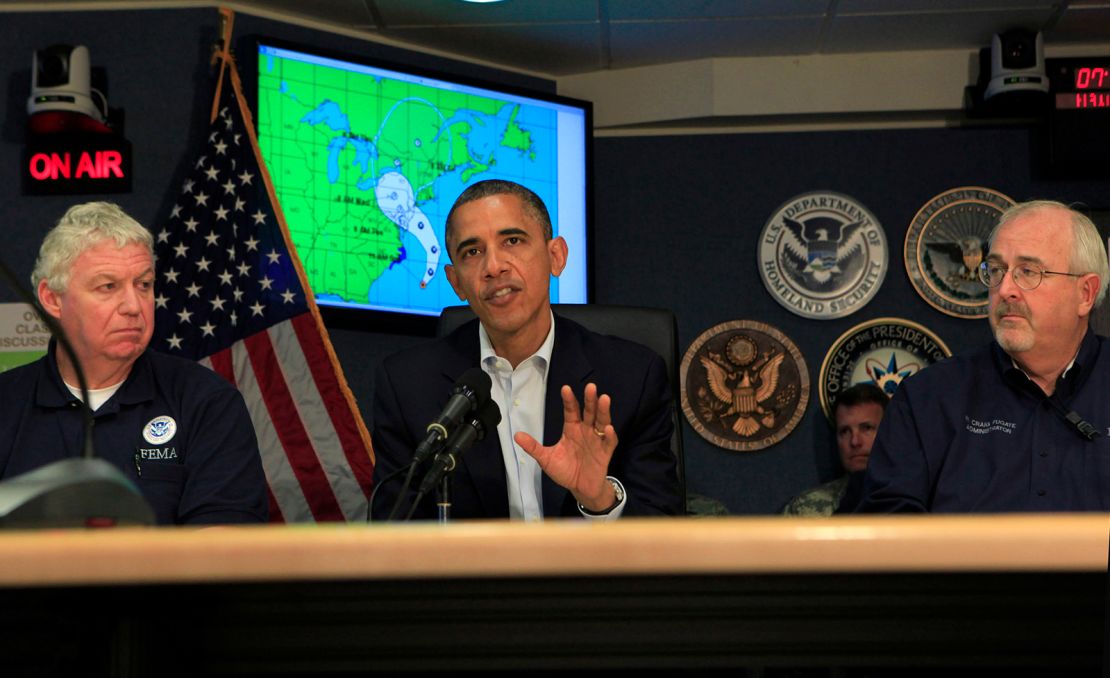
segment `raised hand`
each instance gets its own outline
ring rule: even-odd
[[[529,434],[520,432],[514,436],[515,442],[539,463],[541,468],[552,480],[572,493],[580,504],[590,511],[601,512],[615,504],[615,491],[606,479],[609,463],[618,441],[610,415],[611,400],[608,395],[598,395],[596,384],[588,383],[584,391],[584,401],[581,408],[570,387],[565,385],[559,390],[563,404],[564,423],[561,438],[552,446],[543,446]]]

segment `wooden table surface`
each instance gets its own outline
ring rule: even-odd
[[[354,525],[344,524],[194,528],[14,531],[0,534],[0,587],[143,583],[254,582],[311,580],[646,575],[959,572],[1107,572],[1110,518],[1106,513],[972,516],[849,516],[826,519],[770,518],[628,519],[606,524],[566,521],[539,523],[480,522]]]

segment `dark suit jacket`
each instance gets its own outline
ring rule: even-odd
[[[612,398],[612,419],[619,441],[607,472],[621,481],[628,494],[623,516],[682,514],[675,459],[669,447],[673,426],[670,414],[669,388],[663,360],[644,346],[620,338],[598,335],[556,314],[554,343],[546,387],[544,445],[554,444],[562,436],[563,416],[559,389],[566,383],[581,402],[584,386],[591,381]],[[396,473],[408,464],[427,427],[444,407],[460,374],[479,363],[478,320],[474,320],[444,338],[390,355],[380,364],[375,377],[372,435],[376,460],[373,480],[377,488],[372,514],[374,520],[386,520],[403,483],[404,473]],[[451,519],[509,517],[504,461],[496,431],[464,453],[452,475]],[[580,517],[573,495],[544,476],[541,484],[545,517]],[[412,518],[435,519],[435,497],[427,496],[422,501]],[[396,516],[402,517],[409,511],[413,488]],[[411,485],[419,485],[425,469],[418,469]]]

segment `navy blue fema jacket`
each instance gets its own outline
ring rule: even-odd
[[[1110,340],[1087,331],[1071,369],[1060,378],[1050,399],[1015,366],[996,341],[933,365],[902,382],[883,416],[866,472],[862,500],[856,512],[977,512],[1110,511]],[[1067,416],[1073,412],[1094,427],[1097,436],[1089,440]]]
[[[93,435],[95,454],[119,467],[137,486],[153,508],[158,524],[206,524],[262,522],[268,519],[266,485],[253,426],[241,393],[225,380],[199,363],[147,349],[138,357],[122,387],[94,413]],[[62,382],[54,356],[55,345],[52,340],[45,358],[0,374],[0,478],[8,478],[60,459],[82,455],[83,419],[78,400]]]

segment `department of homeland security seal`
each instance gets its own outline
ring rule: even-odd
[[[177,428],[176,421],[171,417],[167,415],[163,415],[154,418],[145,425],[142,433],[144,440],[153,445],[160,445],[169,442],[175,435]]]
[[[805,411],[809,396],[809,375],[803,356],[794,343],[777,329],[760,321],[738,320],[719,324],[702,333],[687,349],[680,367],[681,398],[683,410],[692,427],[705,439],[723,448],[738,451],[760,450],[779,442],[795,428]]]
[[[1015,203],[1012,199],[992,189],[977,187],[962,187],[949,190],[930,199],[916,214],[907,231],[904,250],[906,271],[913,286],[926,302],[938,310],[956,317],[973,319],[986,317],[988,313],[988,288],[978,279],[978,267],[987,255],[987,240],[1000,214]]]
[[[861,383],[874,383],[890,397],[903,379],[951,355],[949,348],[938,336],[919,324],[900,318],[886,317],[867,321],[853,327],[839,337],[828,350],[821,366],[818,383],[820,404],[827,418],[831,418],[837,396],[851,386]]]
[[[794,313],[811,319],[831,319],[843,317],[861,308],[875,296],[884,278],[888,265],[888,247],[883,228],[871,212],[851,197],[828,191],[818,191],[795,196],[779,207],[766,223],[761,234],[758,255],[760,275],[767,289],[778,302]]]

